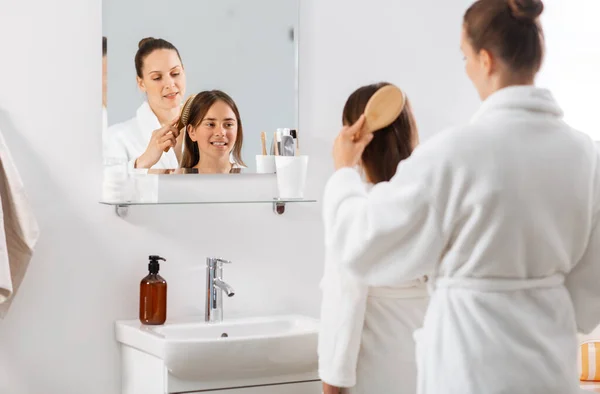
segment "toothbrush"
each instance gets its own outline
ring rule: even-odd
[[[295,144],[295,155],[298,156],[300,155],[299,144],[299,142],[297,130],[293,129],[291,131],[291,136],[293,137]]]
[[[267,155],[266,144],[266,132],[262,131],[261,134],[262,153],[263,156],[265,156]]]
[[[278,141],[278,134],[276,130],[274,133],[274,138],[275,144],[274,142],[275,150],[275,155],[278,156],[279,156],[279,151],[278,144],[277,139]]]

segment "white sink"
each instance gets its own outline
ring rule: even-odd
[[[209,324],[200,319],[173,320],[161,326],[144,326],[137,320],[116,322],[116,340],[125,345],[157,357],[163,361],[170,374],[180,379],[203,381],[249,379],[310,373],[317,370],[317,348],[318,320],[302,316],[291,315],[270,317],[226,320],[221,323]]]

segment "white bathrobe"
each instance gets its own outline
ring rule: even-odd
[[[428,299],[425,275],[397,287],[369,288],[340,265],[326,235],[326,254],[324,275],[321,282],[322,294],[321,314],[318,349],[319,357],[319,375],[322,381],[334,386],[347,388],[342,392],[350,394],[386,393],[391,394],[414,394],[416,390],[416,368],[413,332],[422,325]]]
[[[342,263],[371,286],[394,286],[425,271],[436,272],[429,282],[431,296],[423,327],[416,335],[419,373],[418,392],[427,394],[578,393],[576,331],[591,332],[600,321],[600,181],[599,152],[589,137],[572,129],[562,121],[562,112],[548,91],[532,87],[510,87],[498,91],[487,99],[469,124],[440,133],[418,147],[410,158],[400,163],[396,176],[388,183],[378,184],[367,194],[357,171],[348,168],[337,171],[326,185],[324,202],[325,222]]]
[[[104,155],[105,159],[116,159],[120,158],[128,160],[128,169],[134,169],[134,164],[136,159],[145,152],[153,132],[162,127],[156,116],[152,111],[148,103],[146,101],[137,109],[135,117],[127,121],[110,126],[106,133],[108,141],[104,145]],[[152,168],[155,169],[173,169],[178,168],[177,158],[173,149],[169,149]]]

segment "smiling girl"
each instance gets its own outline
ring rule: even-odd
[[[241,153],[243,138],[243,129],[239,111],[233,99],[224,92],[216,90],[202,92],[190,97],[184,105],[177,129],[181,130],[185,129],[185,142],[180,168],[195,169],[199,173],[226,173],[237,172],[245,165],[241,157]]]

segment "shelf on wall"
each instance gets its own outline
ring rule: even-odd
[[[171,205],[197,205],[220,204],[263,204],[268,203],[273,205],[273,209],[276,214],[280,215],[285,212],[285,205],[289,203],[315,203],[318,201],[314,199],[262,199],[258,200],[234,200],[204,201],[169,201],[147,202],[135,202],[137,201],[124,202],[100,201],[100,204],[114,206],[117,216],[122,217],[126,217],[130,206],[148,206]]]

